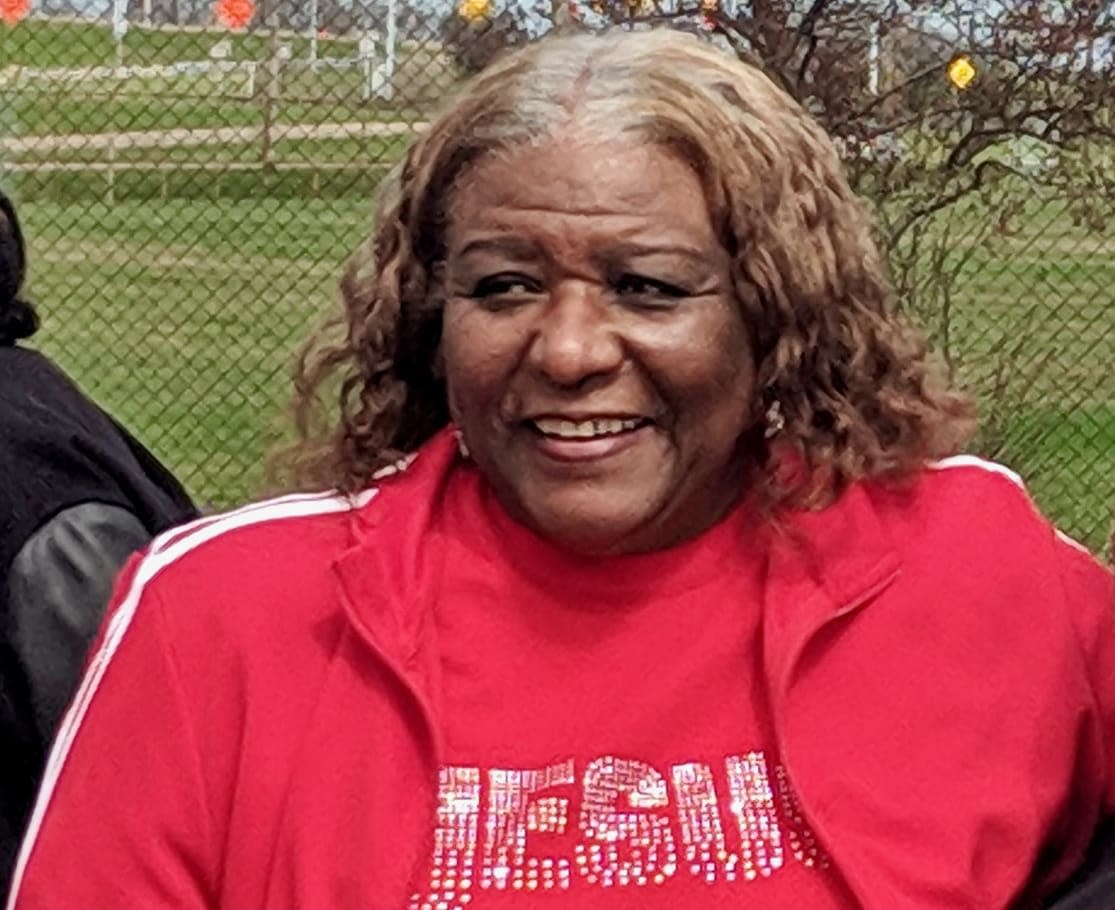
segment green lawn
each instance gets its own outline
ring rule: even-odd
[[[136,165],[136,171],[144,170],[144,165],[172,168],[193,165],[219,165],[260,163],[261,144],[257,134],[247,134],[245,141],[174,147],[163,149],[129,148],[108,151],[96,148],[77,148],[54,151],[48,156],[32,151],[11,155],[0,161],[0,173],[6,164],[11,166],[53,163],[106,165],[110,161],[126,171],[128,163]],[[273,162],[292,164],[349,164],[356,166],[392,163],[400,159],[409,141],[407,136],[370,136],[366,138],[355,137],[336,139],[272,139]],[[43,168],[40,176],[50,173],[49,168]],[[281,128],[275,131],[276,136],[282,136]]]
[[[385,169],[403,153],[406,136],[359,139],[277,140],[271,153],[278,170],[260,168],[258,140],[165,149],[71,149],[0,157],[0,183],[20,201],[32,247],[32,293],[46,316],[41,342],[85,387],[161,454],[205,506],[228,507],[258,494],[267,436],[287,401],[289,355],[313,323],[334,304],[340,263],[368,228],[372,194]],[[948,240],[944,266],[957,273],[944,311],[940,297],[924,311],[911,303],[938,347],[949,353],[960,380],[978,394],[987,420],[979,451],[1002,460],[1026,476],[1040,505],[1069,532],[1097,548],[1107,545],[1115,490],[1115,218],[1102,229],[1077,226],[1056,200],[1034,200],[1010,232],[973,237],[998,214],[980,207],[950,213],[932,228]],[[65,90],[4,83],[3,66],[93,65],[110,63],[114,52],[106,26],[32,22],[0,31],[0,137],[260,125],[264,111],[259,99],[234,98],[197,80],[89,80]],[[394,107],[360,102],[354,73],[305,73],[288,81],[274,114],[279,124],[410,119],[419,116],[407,98],[439,96],[453,80],[435,55],[414,52]],[[151,32],[129,32],[126,63],[151,63],[204,59],[221,31]],[[233,36],[234,57],[258,59],[263,53],[262,36]],[[57,164],[101,164],[76,170],[10,170],[45,158]],[[322,53],[351,53],[351,47],[322,44]],[[424,82],[435,72],[445,83]],[[293,53],[306,51],[295,37]],[[918,269],[919,283],[932,273]]]
[[[1108,548],[1115,509],[1115,400],[1109,396],[1107,405],[1031,405],[1013,415],[1004,441],[996,455],[1022,473],[1038,501],[1046,512],[1057,519],[1065,530],[1098,549]]]
[[[60,85],[12,88],[0,87],[0,133],[12,136],[39,136],[185,128],[196,129],[261,125],[264,119],[264,99],[223,93],[227,86],[211,85],[205,91],[205,80],[141,80],[148,83],[162,83],[164,87],[147,89],[126,83],[111,88],[88,84],[81,86]],[[414,121],[421,118],[421,113],[360,99],[360,84],[353,73],[322,74],[311,82],[305,73],[286,86],[274,109],[274,121],[280,123]],[[160,92],[158,104],[152,104],[152,92]]]
[[[257,80],[250,82],[245,67],[224,75],[211,73],[167,77],[138,74],[128,78],[82,73],[80,67],[113,67],[116,48],[107,22],[81,23],[28,20],[12,28],[0,26],[0,135],[47,135],[141,129],[198,128],[257,124],[262,121],[264,66],[257,66]],[[283,35],[282,42],[289,50],[290,62],[282,66],[275,115],[278,121],[293,123],[341,120],[413,120],[445,100],[458,80],[451,63],[435,49],[404,43],[396,51],[396,96],[390,104],[366,95],[366,75],[360,67],[309,67],[309,39],[302,35]],[[269,58],[268,39],[264,33],[230,33],[221,29],[165,31],[133,27],[124,38],[124,65],[141,66],[207,61],[214,44],[227,40],[232,48],[228,60],[260,64]],[[354,38],[319,40],[318,59],[353,58],[357,49]],[[53,81],[21,77],[19,68],[75,70],[64,80]]]
[[[31,290],[45,314],[42,344],[85,386],[167,460],[204,504],[216,507],[239,503],[259,493],[266,436],[287,400],[289,354],[311,325],[334,303],[336,277],[346,255],[367,228],[370,206],[369,194],[354,192],[330,199],[133,202],[71,204],[29,199],[23,207],[33,247]],[[1115,497],[1115,341],[1106,315],[1111,290],[1096,310],[1062,286],[1059,294],[1034,294],[1028,266],[982,261],[970,276],[972,296],[964,302],[956,330],[964,340],[963,378],[986,389],[995,346],[986,339],[1010,337],[1016,317],[1027,324],[1026,344],[1054,354],[1031,382],[1024,371],[996,408],[1008,408],[1006,428],[989,451],[1024,474],[1041,506],[1067,530],[1097,548],[1105,546]],[[1107,262],[1058,254],[1058,261],[1086,280],[1111,281]],[[1038,326],[1027,314],[1035,309],[1045,321]],[[1000,276],[994,284],[983,280],[988,269]]]
[[[180,128],[192,129],[258,125],[264,119],[261,104],[235,99],[192,97],[183,98],[165,97],[156,105],[152,105],[150,97],[138,96],[127,97],[93,96],[82,91],[61,87],[30,91],[0,90],[0,99],[5,102],[3,122],[8,136],[39,136]]]
[[[961,380],[978,393],[987,431],[980,445],[984,452],[1009,464],[1025,476],[1040,504],[1069,531],[1096,548],[1109,544],[1115,500],[1115,221],[1102,232],[1075,224],[1056,201],[1035,199],[1009,233],[986,236],[978,246],[969,247],[958,237],[944,266],[957,272],[946,317],[940,307],[925,319],[939,347],[943,346],[946,323],[949,350]],[[972,224],[991,215],[976,203],[952,216],[953,223]]]
[[[287,396],[289,354],[308,329],[333,304],[340,265],[369,224],[370,201],[353,195],[349,200],[227,203],[172,201],[159,207],[143,203],[119,204],[112,209],[36,202],[24,205],[27,234],[32,238],[31,293],[45,316],[40,342],[94,395],[169,463],[199,500],[209,506],[228,506],[258,494],[268,422],[280,415]]]

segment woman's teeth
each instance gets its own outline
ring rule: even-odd
[[[636,429],[642,423],[642,419],[614,419],[610,418],[575,421],[551,418],[543,418],[533,421],[536,428],[544,435],[561,438],[582,439],[608,435],[614,435]]]

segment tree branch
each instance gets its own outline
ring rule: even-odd
[[[831,122],[830,127],[836,129],[854,120],[868,117],[878,108],[890,99],[899,95],[928,78],[940,74],[941,67],[935,64],[920,71],[909,77],[904,81],[890,88],[881,94],[873,97],[870,103],[842,118]],[[915,119],[921,119],[920,115]]]
[[[797,30],[798,37],[805,40],[806,46],[804,53],[802,53],[797,70],[797,85],[803,85],[808,74],[809,66],[816,53],[818,42],[816,34],[816,25],[829,4],[830,0],[814,0],[800,23]]]
[[[983,161],[975,168],[970,179],[953,191],[939,195],[931,201],[919,206],[909,208],[888,238],[890,245],[896,245],[910,227],[925,218],[947,208],[983,186],[987,175],[993,171],[1003,171],[1022,176],[1017,170],[997,161]]]

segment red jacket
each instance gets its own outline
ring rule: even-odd
[[[406,471],[360,496],[354,507],[334,496],[295,496],[251,507],[165,535],[126,572],[85,681],[55,745],[8,910],[107,908],[261,910],[402,910],[430,856],[440,755],[439,651],[431,616],[439,548],[427,528],[456,455],[444,434],[430,443]],[[858,485],[824,512],[793,515],[763,543],[769,557],[762,654],[780,748],[810,826],[866,910],[1022,907],[1077,865],[1099,814],[1115,810],[1115,629],[1111,575],[1042,519],[1008,470],[961,457],[929,470],[905,491]]]

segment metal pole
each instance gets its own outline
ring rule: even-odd
[[[273,164],[273,130],[280,90],[281,61],[280,56],[281,41],[276,17],[273,15],[267,19],[269,31],[267,50],[267,60],[262,74],[265,81],[263,87],[263,120],[261,132],[261,170],[265,181]]]
[[[869,93],[877,96],[879,92],[880,74],[880,29],[878,19],[873,18],[871,22],[870,39],[868,54]]]
[[[388,0],[388,13],[386,43],[386,52],[384,70],[385,84],[385,97],[389,100],[394,96],[394,80],[396,61],[397,28],[398,6],[397,0]]]
[[[127,0],[113,0],[112,15],[112,31],[115,44],[115,63],[116,67],[122,67],[124,54],[123,47],[123,42],[127,29],[126,8]]]
[[[316,61],[318,56],[318,29],[319,7],[318,0],[311,0],[310,13],[310,37],[309,60],[312,62]]]

